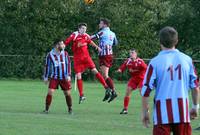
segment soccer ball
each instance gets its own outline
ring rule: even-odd
[[[94,0],[84,0],[85,4],[90,4],[94,3]]]

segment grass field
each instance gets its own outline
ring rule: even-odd
[[[85,93],[87,100],[82,104],[78,105],[78,93],[72,89],[73,103],[73,109],[74,115],[69,115],[66,111],[66,106],[63,94],[61,90],[56,91],[54,94],[52,105],[50,109],[50,113],[48,115],[39,113],[44,109],[44,97],[46,96],[47,88],[42,82],[38,81],[30,81],[32,80],[24,81],[10,81],[2,80],[0,83],[0,135],[134,135],[151,135],[151,128],[146,129],[142,125],[140,119],[141,103],[141,99],[138,91],[134,92],[131,101],[129,108],[129,115],[119,115],[120,110],[121,112],[123,102],[123,98],[126,85],[125,83],[120,83],[116,84],[119,93],[119,97],[114,101],[110,103],[111,104],[102,102],[102,99],[104,95],[104,91],[100,84],[95,82],[91,83],[84,83]],[[192,122],[192,127],[197,127],[200,123],[199,119]],[[194,131],[192,135],[199,135],[200,131]]]

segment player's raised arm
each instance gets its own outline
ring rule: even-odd
[[[75,38],[75,33],[73,33],[67,38],[66,39],[64,43],[67,47],[68,46],[70,42],[74,40]]]
[[[103,32],[101,31],[99,31],[99,32],[90,36],[90,39],[93,40],[99,39],[101,36],[102,34],[103,36]]]

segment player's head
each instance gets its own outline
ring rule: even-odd
[[[63,41],[59,39],[56,39],[54,42],[54,47],[61,51],[62,50],[66,49],[65,48],[65,45]]]
[[[87,24],[85,23],[79,23],[78,26],[78,30],[80,34],[82,34],[86,33],[87,29]]]
[[[99,25],[99,29],[103,29],[103,28],[111,26],[110,25],[110,21],[109,20],[105,18],[101,18],[100,21]]]
[[[137,51],[135,49],[131,49],[129,52],[130,59],[131,58],[135,60],[137,57]]]
[[[167,26],[167,27],[162,28],[159,33],[159,37],[161,46],[162,47],[170,49],[175,47],[177,45],[178,41],[178,32],[172,27]]]

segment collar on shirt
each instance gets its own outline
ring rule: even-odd
[[[179,50],[178,49],[174,49],[172,50],[162,50],[159,54],[159,55],[168,53],[173,52],[179,52]]]
[[[59,55],[65,50],[63,50],[59,53],[57,52],[55,48],[52,49],[52,54],[55,55]]]
[[[108,27],[106,27],[101,30],[110,30],[110,28]]]

